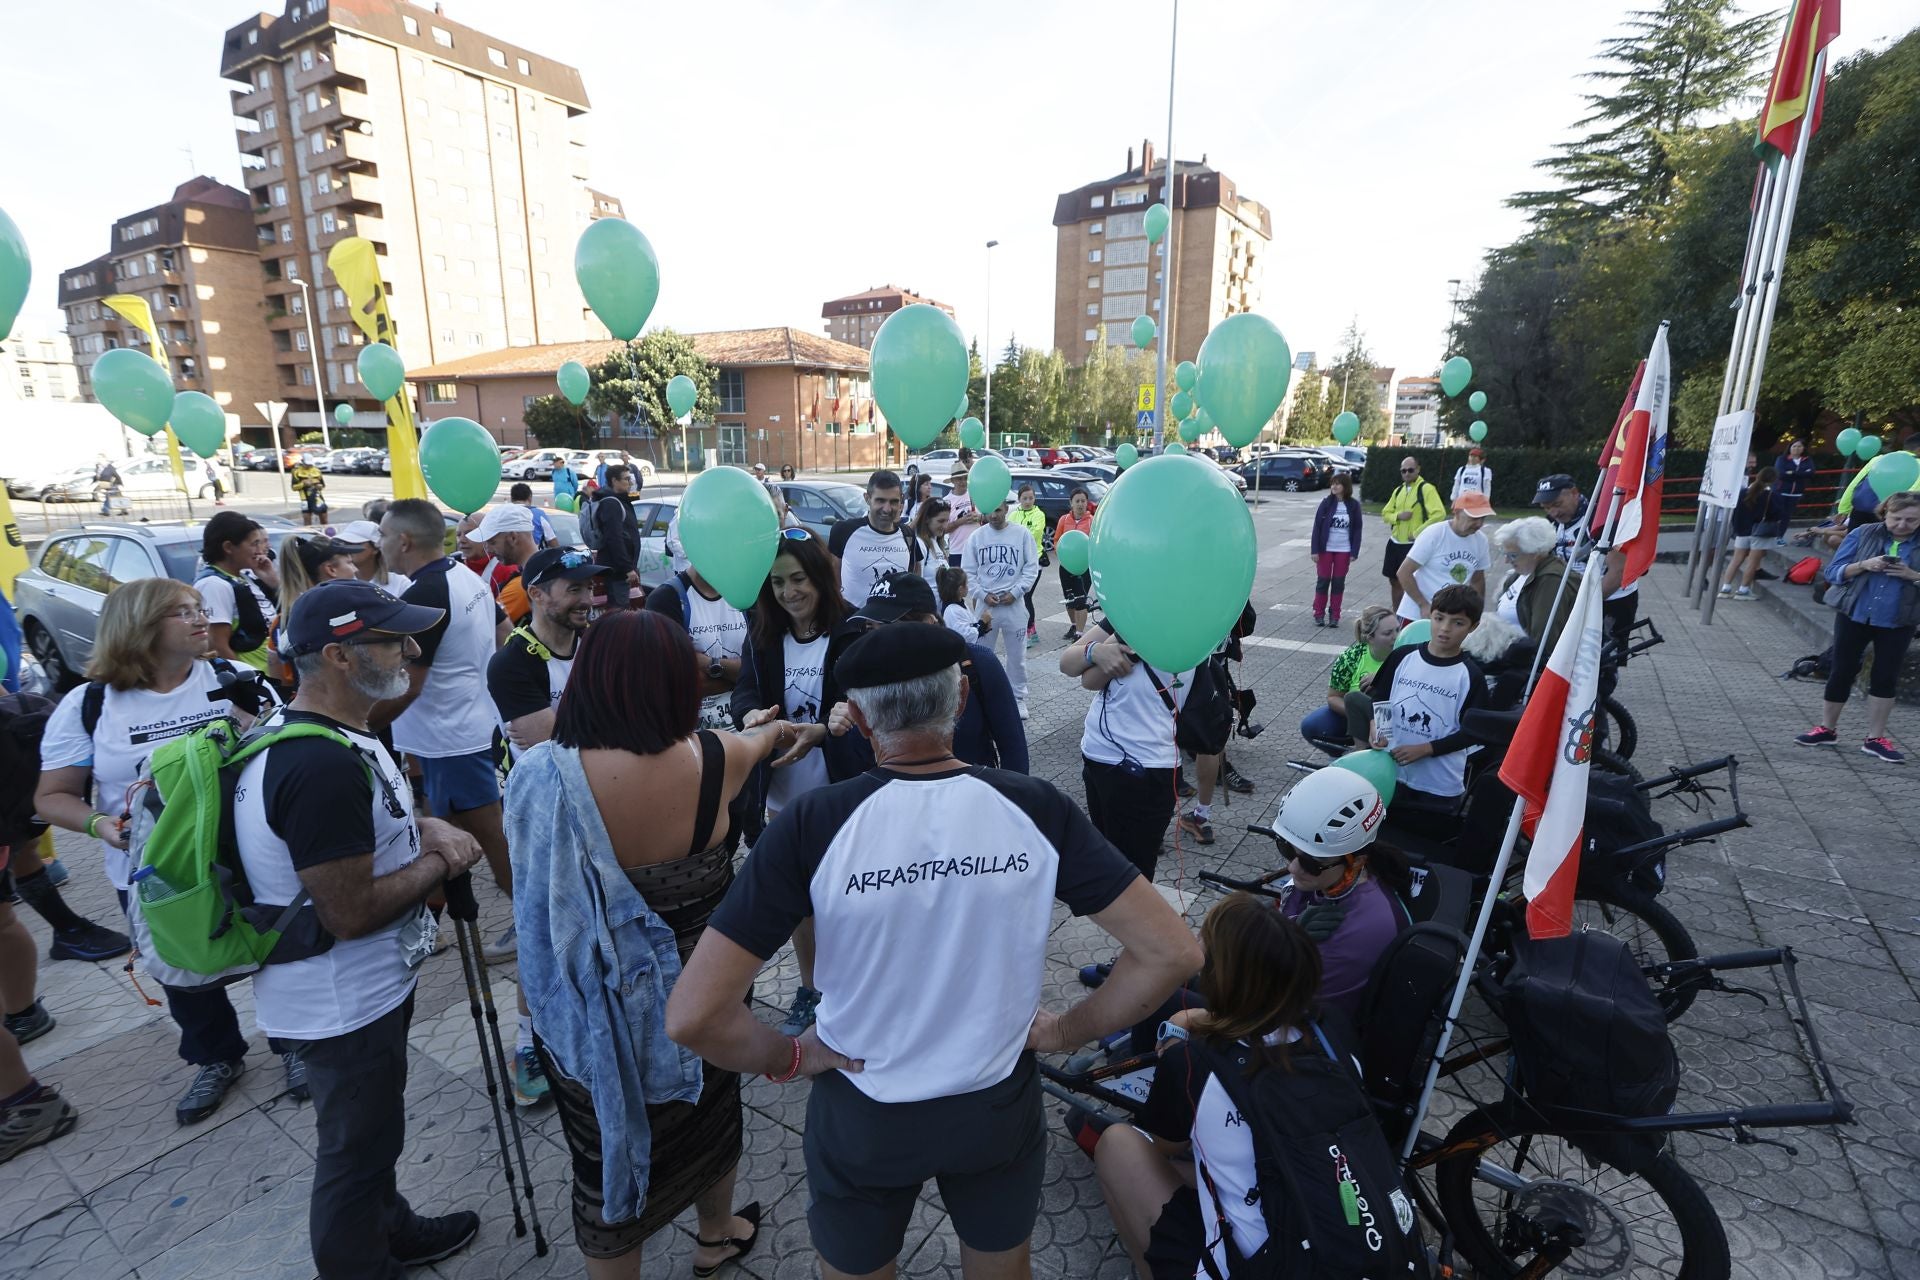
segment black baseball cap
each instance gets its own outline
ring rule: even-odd
[[[404,602],[375,583],[358,580],[337,580],[320,583],[301,594],[293,606],[287,628],[287,657],[316,653],[330,643],[415,635],[431,629],[446,616],[443,610]]]
[[[611,572],[608,566],[594,563],[590,554],[577,550],[565,548],[549,548],[536,553],[523,565],[522,576],[524,585],[530,587],[543,585],[561,579],[580,580]]]
[[[834,675],[842,689],[866,689],[899,683],[933,674],[966,661],[967,643],[955,632],[943,626],[876,626],[852,643],[834,664]]]
[[[938,616],[939,610],[932,588],[920,574],[909,571],[897,571],[886,575],[875,583],[866,601],[853,617],[880,623],[892,623],[913,612]]]
[[[1537,482],[1537,487],[1531,505],[1541,506],[1555,498],[1563,491],[1576,486],[1572,475],[1562,473],[1550,475],[1542,478]]]

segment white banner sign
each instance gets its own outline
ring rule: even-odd
[[[1754,419],[1751,409],[1724,415],[1717,419],[1701,484],[1700,497],[1702,504],[1727,509],[1734,507],[1746,484],[1745,471]]]

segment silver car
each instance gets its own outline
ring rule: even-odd
[[[64,688],[78,680],[92,654],[99,616],[107,593],[123,582],[160,575],[189,583],[194,580],[201,540],[201,527],[172,524],[120,524],[103,522],[55,533],[41,545],[29,568],[19,575],[15,584],[15,607],[26,645],[57,687]]]

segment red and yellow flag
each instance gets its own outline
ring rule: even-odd
[[[1819,52],[1840,33],[1840,0],[1794,0],[1782,38],[1770,84],[1759,118],[1755,149],[1766,159],[1793,154],[1802,117],[1812,110],[1811,130],[1819,128],[1823,82],[1815,83],[1815,65]]]

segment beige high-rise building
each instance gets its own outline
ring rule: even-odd
[[[176,188],[169,202],[117,219],[111,228],[109,253],[61,273],[57,299],[66,316],[79,398],[92,400],[89,369],[102,353],[118,346],[150,351],[148,339],[102,301],[113,294],[132,294],[146,299],[177,391],[196,390],[209,395],[244,422],[259,418],[252,404],[276,397],[280,383],[275,371],[255,231],[247,193],[207,177],[197,177]]]
[[[825,334],[833,340],[869,349],[880,328],[891,315],[908,305],[923,304],[935,306],[952,316],[955,308],[893,285],[884,285],[823,303],[822,316],[826,321]]]
[[[1170,362],[1193,359],[1213,325],[1233,314],[1255,310],[1260,306],[1262,265],[1271,237],[1271,217],[1265,205],[1241,195],[1231,179],[1201,160],[1174,163],[1173,198],[1167,198],[1165,168],[1148,141],[1142,144],[1138,163],[1130,147],[1125,171],[1058,196],[1053,222],[1057,229],[1054,344],[1073,363],[1083,362],[1104,327],[1110,345],[1131,346],[1131,324],[1140,315],[1153,317]],[[1149,245],[1144,228],[1144,212],[1155,201],[1164,201],[1172,214],[1172,227],[1159,245]],[[1169,246],[1174,256],[1171,324],[1160,315],[1162,276]]]
[[[327,250],[350,235],[370,239],[379,255],[400,353],[409,366],[420,367],[502,347],[583,340],[605,335],[586,309],[571,270],[575,240],[592,216],[618,209],[618,200],[590,192],[584,122],[589,103],[579,71],[402,0],[289,0],[281,16],[262,14],[226,32],[220,74],[242,85],[231,96],[270,303],[273,355],[292,426],[309,429],[319,421],[305,310],[311,304],[327,410],[343,399],[354,402],[364,426],[382,421],[358,381],[355,361],[363,339],[326,264]]]
[[[21,400],[75,401],[81,399],[70,339],[63,331],[19,321],[10,336],[0,339],[0,385],[6,388],[0,394]]]

